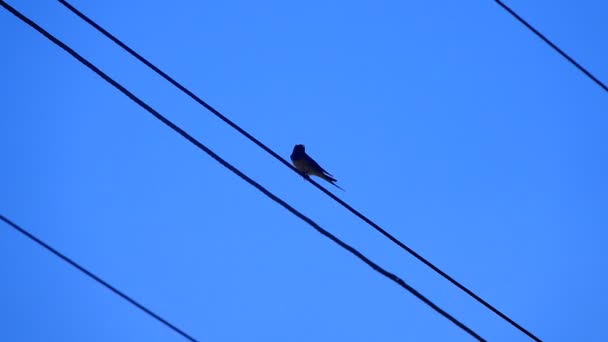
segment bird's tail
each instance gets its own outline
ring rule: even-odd
[[[343,191],[345,191],[345,190],[336,184],[334,183],[338,181],[332,176],[328,173],[327,174],[326,172],[322,174],[322,178],[330,183],[336,187]]]

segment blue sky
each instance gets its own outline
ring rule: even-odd
[[[306,143],[307,151],[337,178],[345,191],[336,194],[545,341],[607,341],[605,322],[608,227],[607,94],[491,1],[448,3],[284,1],[149,2],[144,5],[121,1],[75,1],[71,3],[287,159],[295,143]],[[0,212],[201,341],[469,341],[473,339],[394,283],[379,275],[231,173],[4,9],[0,15],[2,93],[0,127],[1,183]],[[529,339],[411,257],[114,45],[56,2],[8,2],[44,27],[210,148],[334,234],[396,274],[489,341],[525,341]],[[2,341],[181,341],[181,337],[4,225],[0,230],[0,312]],[[608,80],[604,42],[608,29],[604,16],[608,6],[601,1],[561,2],[516,0],[507,3],[603,81]]]

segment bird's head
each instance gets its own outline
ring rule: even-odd
[[[305,146],[302,144],[299,144],[295,145],[293,152],[296,153],[303,153],[305,150]]]

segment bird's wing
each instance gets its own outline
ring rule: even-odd
[[[313,159],[307,155],[306,156],[306,157],[308,160],[311,167],[322,172],[323,173],[333,177],[331,174],[324,169]]]

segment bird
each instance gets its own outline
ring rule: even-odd
[[[325,170],[314,160],[306,154],[305,150],[305,146],[302,144],[298,144],[294,146],[292,153],[290,157],[293,164],[296,169],[306,178],[311,175],[319,177],[325,180],[340,189],[344,191],[341,187],[334,183],[338,181],[329,173]]]

